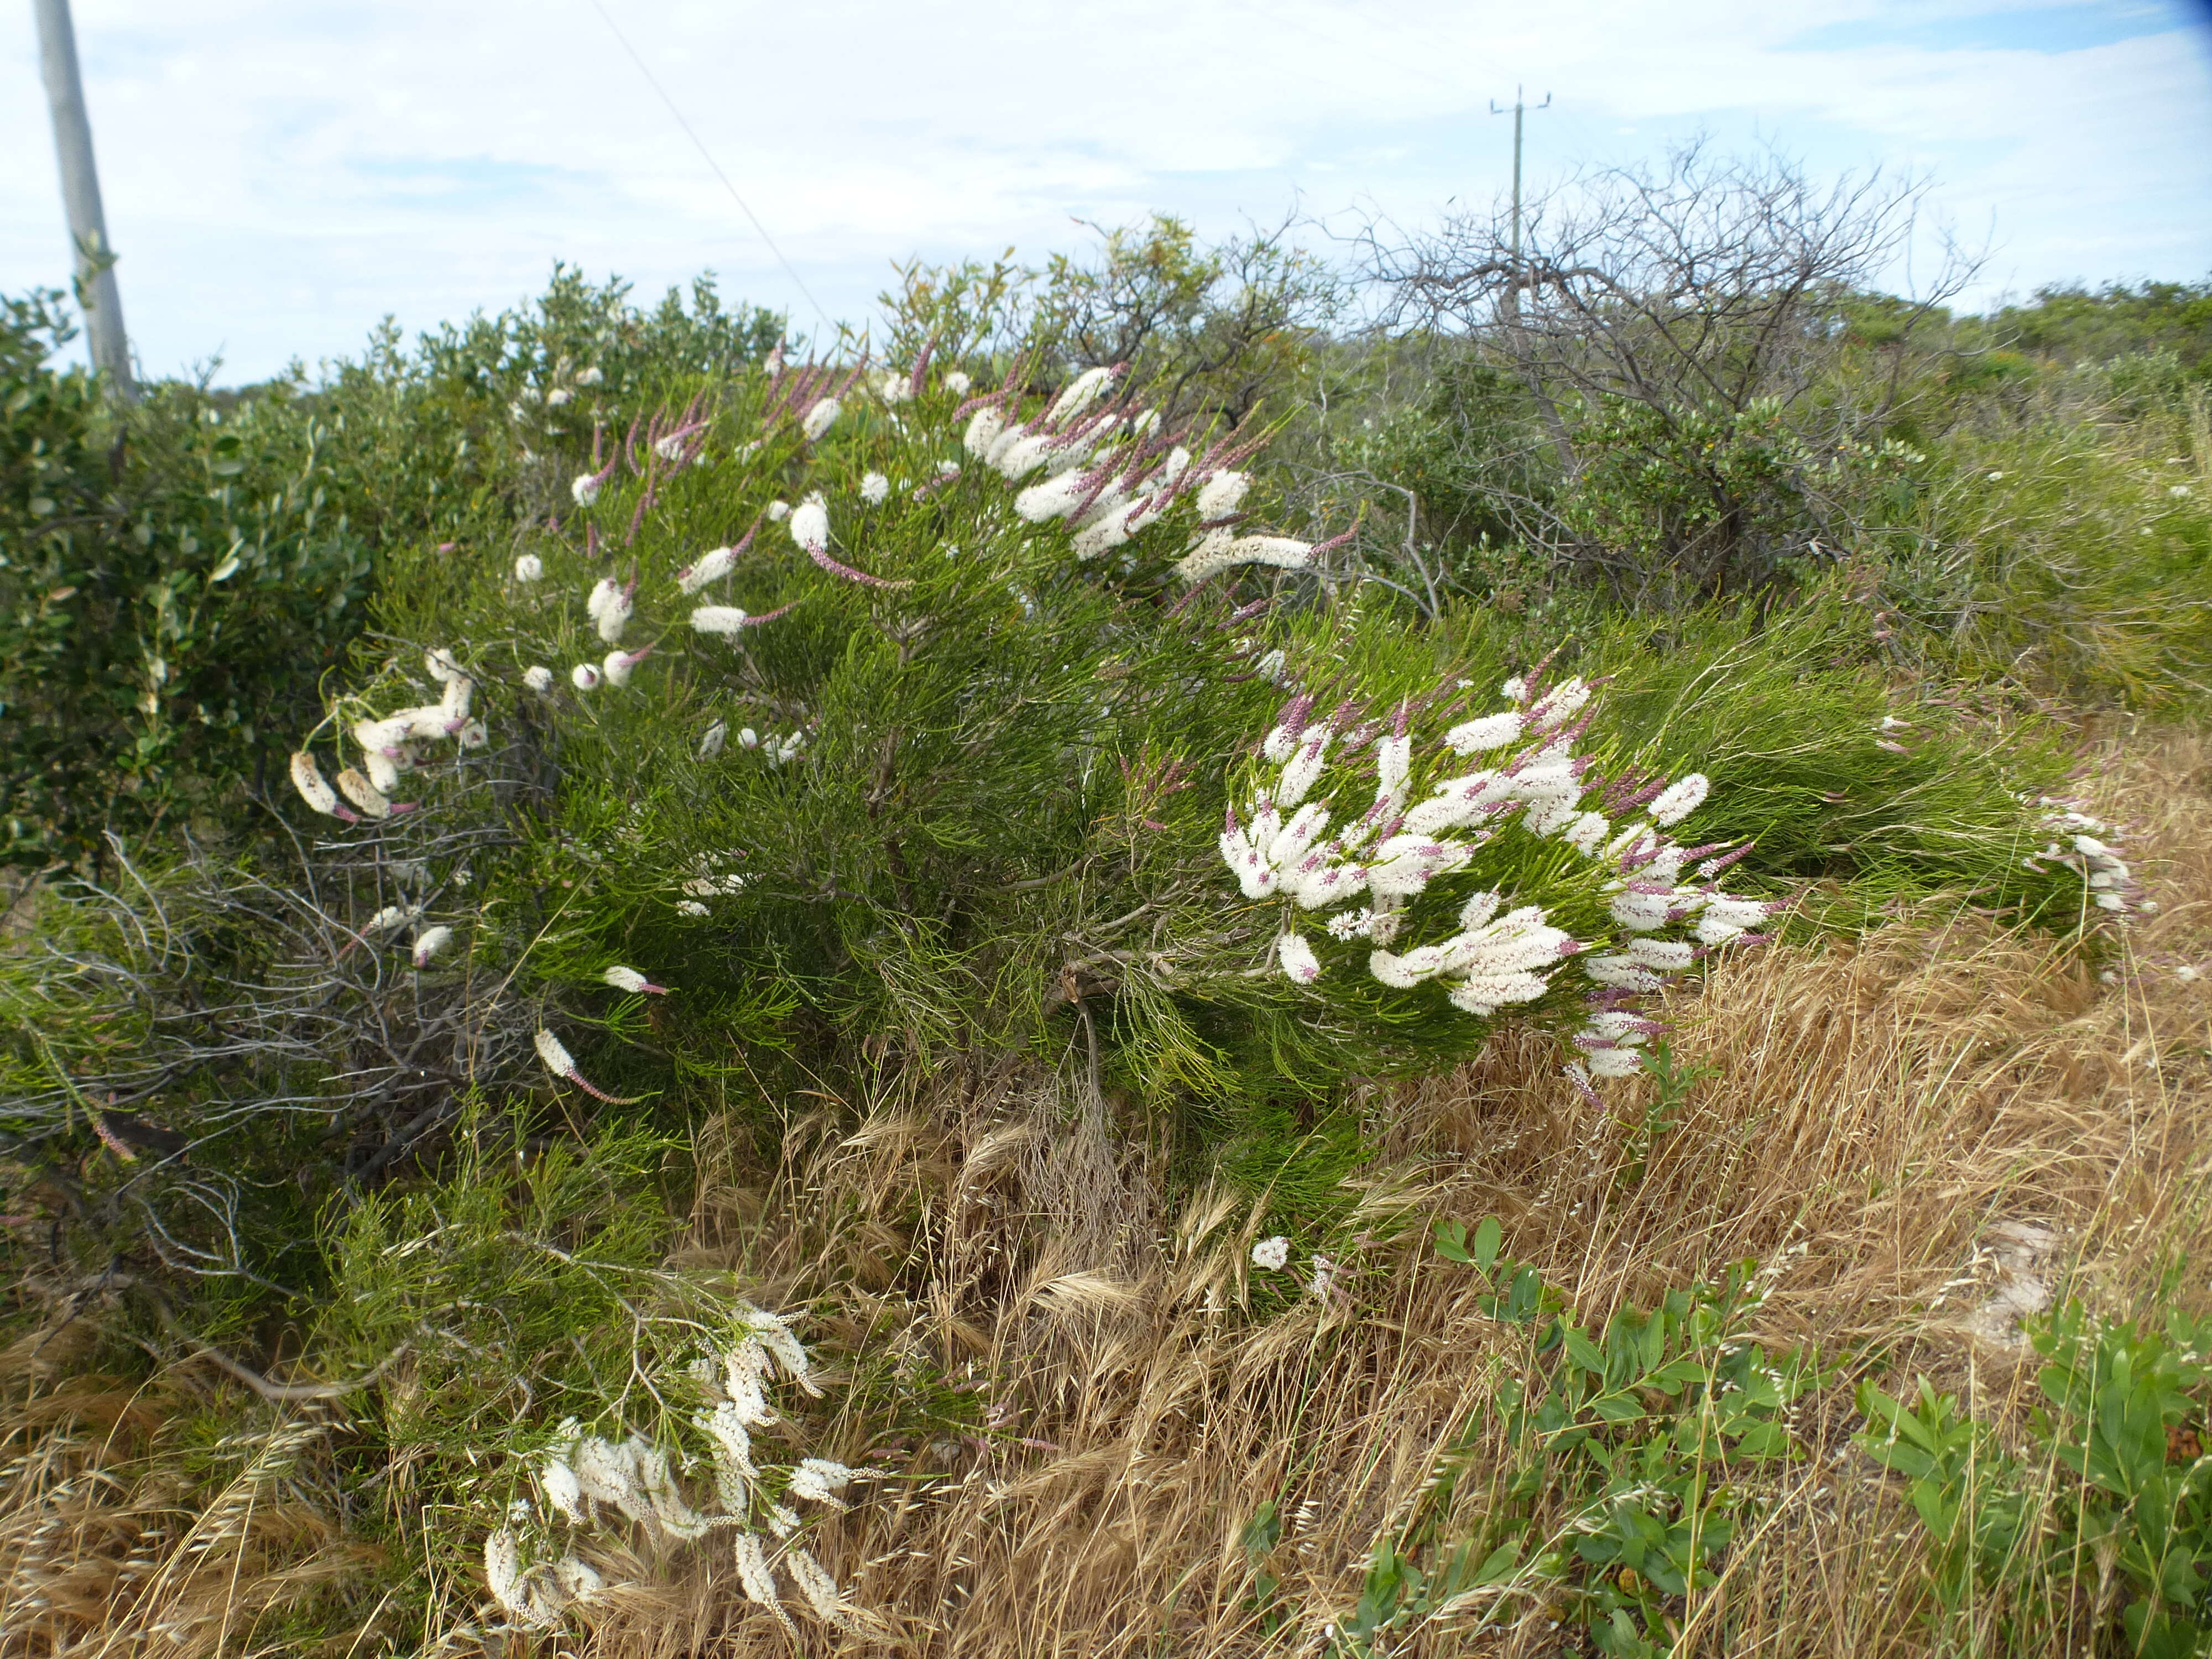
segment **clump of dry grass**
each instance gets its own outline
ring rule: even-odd
[[[47,1659],[47,1656],[240,1655],[281,1650],[286,1619],[379,1562],[381,1551],[345,1536],[336,1493],[321,1474],[319,1453],[343,1424],[325,1411],[238,1417],[222,1439],[187,1445],[191,1424],[207,1402],[175,1373],[147,1385],[84,1368],[96,1339],[82,1321],[22,1336],[0,1356],[0,1659]]]
[[[695,1237],[797,1290],[841,1286],[852,1325],[981,1380],[993,1416],[1024,1436],[905,1446],[898,1480],[817,1545],[859,1598],[895,1621],[915,1653],[1012,1656],[1310,1652],[1322,1626],[1351,1609],[1373,1540],[1405,1514],[1454,1435],[1480,1413],[1516,1336],[1479,1311],[1468,1273],[1427,1252],[1425,1217],[1502,1218],[1510,1253],[1537,1263],[1589,1322],[1754,1255],[1767,1264],[1762,1335],[1808,1345],[1895,1387],[1920,1372],[2004,1419],[2033,1380],[2009,1315],[2063,1293],[2128,1313],[2167,1268],[2212,1255],[2212,987],[2173,970],[2212,963],[2212,750],[2197,737],[2109,744],[2100,757],[2101,809],[2136,827],[2132,851],[2163,908],[2136,928],[2109,982],[2064,946],[1954,914],[1907,916],[1864,939],[1719,961],[1701,992],[1675,998],[1676,1050],[1715,1069],[1629,1187],[1633,1093],[1601,1112],[1558,1081],[1545,1043],[1504,1043],[1456,1076],[1373,1103],[1386,1157],[1363,1174],[1360,1216],[1372,1241],[1340,1304],[1312,1300],[1261,1323],[1239,1315],[1253,1206],[1210,1191],[1166,1213],[1140,1133],[1102,1168],[1096,1146],[1055,1147],[1062,1121],[989,1086],[888,1102],[842,1145],[814,1139],[775,1194],[704,1194]],[[1678,1652],[1923,1652],[1905,1515],[1870,1462],[1848,1451],[1850,1389],[1830,1387],[1796,1422],[1816,1455],[1791,1467],[1721,1587],[1689,1610]],[[775,1650],[785,1639],[738,1595],[729,1564],[708,1548],[663,1583],[624,1592],[597,1616],[589,1650],[615,1659]],[[1296,1614],[1272,1635],[1253,1595],[1241,1529],[1266,1502],[1285,1516],[1274,1607]],[[1549,1651],[1558,1642],[1541,1595],[1505,1607],[1498,1651]],[[1055,1170],[1081,1162],[1097,1195],[1085,1228],[1054,1230]],[[1466,1620],[1420,1631],[1398,1652],[1463,1652]],[[767,1228],[793,1202],[812,1206],[813,1226]],[[2181,1298],[2206,1301],[2200,1272]]]

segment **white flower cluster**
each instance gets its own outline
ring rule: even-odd
[[[1343,1263],[1317,1252],[1310,1257],[1310,1272],[1304,1285],[1309,1294],[1326,1301],[1334,1290],[1337,1279],[1343,1269]],[[1286,1271],[1290,1255],[1290,1240],[1285,1236],[1276,1236],[1255,1243],[1249,1256],[1255,1266],[1274,1273]]]
[[[2131,871],[2116,848],[2119,833],[2112,824],[2079,811],[2073,803],[2045,798],[2038,804],[2048,808],[2042,827],[2051,838],[2039,852],[2023,858],[2023,866],[2033,872],[2051,866],[2067,870],[2083,879],[2088,900],[2101,910],[2123,917],[2144,906],[2137,895]]]
[[[338,774],[336,792],[324,778],[313,756],[304,749],[291,757],[290,775],[298,794],[315,811],[351,823],[383,820],[412,810],[411,803],[396,803],[390,799],[404,775],[426,762],[428,744],[451,738],[465,748],[480,748],[489,738],[483,722],[471,716],[474,682],[445,650],[434,649],[426,654],[426,672],[443,686],[439,703],[403,708],[382,718],[364,718],[353,722],[349,733],[362,754],[361,769],[347,768]],[[341,792],[350,807],[339,800]]]
[[[1176,566],[1179,574],[1194,583],[1237,563],[1300,568],[1310,562],[1315,545],[1292,538],[1237,535],[1231,528],[1250,482],[1247,474],[1194,459],[1188,450],[1155,435],[1158,420],[1152,410],[1127,416],[1113,407],[1094,415],[1086,412],[1115,378],[1112,369],[1091,368],[1075,378],[1042,415],[1029,422],[1009,422],[995,404],[975,411],[963,438],[968,453],[1014,483],[1041,471],[1042,479],[1022,489],[1013,501],[1018,516],[1030,523],[1066,520],[1074,529],[1073,550],[1079,559],[1091,560],[1119,547],[1164,514],[1180,495],[1194,488],[1200,532]]]
[[[1659,1028],[1615,1005],[1690,967],[1701,951],[1738,939],[1770,913],[1770,905],[1721,893],[1713,878],[1731,860],[1710,857],[1686,878],[1684,863],[1710,848],[1686,850],[1665,833],[1704,803],[1709,783],[1695,773],[1668,785],[1614,786],[1594,809],[1587,805],[1589,761],[1573,751],[1594,688],[1577,678],[1540,692],[1518,678],[1502,688],[1516,708],[1459,722],[1445,731],[1428,769],[1445,773],[1414,799],[1412,708],[1402,707],[1393,722],[1359,719],[1349,706],[1316,721],[1310,698],[1294,699],[1259,749],[1267,771],[1242,806],[1231,808],[1219,848],[1247,898],[1287,900],[1292,923],[1274,943],[1275,962],[1296,983],[1314,983],[1323,969],[1312,942],[1295,927],[1297,911],[1328,912],[1322,930],[1338,942],[1366,941],[1369,973],[1394,989],[1437,982],[1453,1005],[1481,1018],[1542,998],[1565,959],[1580,957],[1595,1016],[1574,1040],[1584,1056],[1571,1069],[1578,1082],[1635,1072],[1638,1048]],[[1443,939],[1396,951],[1409,902],[1435,882],[1465,869],[1485,844],[1514,823],[1532,836],[1560,842],[1597,866],[1616,937],[1584,942],[1553,924],[1541,905],[1513,906],[1500,890],[1474,891],[1458,908],[1456,931]],[[1343,808],[1334,788],[1358,776],[1374,779],[1372,803]],[[1493,763],[1455,772],[1457,759],[1499,755]],[[1660,938],[1669,928],[1687,928],[1691,939]]]
[[[733,1313],[732,1336],[697,1354],[687,1370],[702,1404],[690,1419],[704,1455],[672,1460],[670,1449],[640,1432],[613,1438],[590,1434],[574,1419],[564,1420],[533,1472],[543,1509],[519,1500],[485,1541],[486,1576],[494,1600],[518,1626],[542,1630],[557,1628],[571,1607],[602,1594],[605,1580],[573,1552],[525,1562],[525,1534],[543,1541],[558,1532],[640,1530],[657,1546],[696,1540],[715,1530],[735,1529],[737,1563],[746,1593],[788,1626],[774,1571],[781,1565],[804,1600],[823,1620],[842,1630],[857,1627],[862,1617],[824,1568],[791,1539],[804,1522],[785,1499],[840,1510],[856,1472],[831,1460],[808,1456],[781,1471],[780,1494],[753,1460],[752,1432],[777,1420],[768,1391],[778,1376],[817,1396],[805,1348],[782,1317],[742,1304]],[[679,1477],[703,1466],[708,1492],[688,1494]],[[662,1377],[653,1390],[664,1396],[675,1379]]]
[[[1090,560],[1121,545],[1165,513],[1185,485],[1192,459],[1188,450],[1155,437],[1158,417],[1150,410],[1129,416],[1115,405],[1091,414],[1091,407],[1115,379],[1115,370],[1096,367],[1078,375],[1041,414],[1027,421],[1010,421],[995,403],[975,411],[962,438],[966,453],[1012,483],[1042,474],[1015,495],[1015,511],[1027,523],[1066,520],[1075,530],[1074,550],[1079,559]]]

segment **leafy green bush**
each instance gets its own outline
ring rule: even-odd
[[[388,325],[363,356],[311,386],[304,371],[239,395],[161,381],[130,411],[105,407],[88,378],[47,366],[70,330],[52,295],[9,301],[0,338],[0,720],[6,722],[0,803],[12,863],[100,859],[109,828],[134,842],[166,827],[220,836],[247,822],[246,803],[279,781],[289,734],[313,716],[319,682],[365,625],[377,561],[404,550],[414,580],[463,544],[507,543],[566,488],[547,468],[544,452],[590,429],[599,397],[649,397],[678,380],[727,373],[767,354],[781,325],[763,311],[724,312],[710,279],[647,312],[629,305],[623,283],[592,284],[562,267],[535,305],[437,331],[410,354]]]
[[[2081,285],[2051,285],[2036,290],[2031,303],[2008,304],[1981,321],[1975,331],[2015,350],[2064,364],[2103,363],[2154,352],[2169,353],[2186,371],[2202,379],[2212,366],[2212,281],[2191,283],[2145,281],[2132,286],[2114,282],[2094,291]]]
[[[82,372],[55,373],[46,359],[70,333],[51,295],[9,301],[0,337],[0,803],[9,862],[44,863],[96,856],[109,826],[136,840],[163,825],[219,823],[239,788],[262,784],[302,715],[317,703],[317,681],[364,622],[368,549],[337,496],[327,427],[279,394],[224,403],[189,385],[157,384],[135,410],[110,410]]]
[[[469,1088],[522,1085],[535,1030],[561,1025],[585,1059],[555,1070],[616,1097],[721,1085],[762,1100],[898,1060],[964,1077],[1024,1067],[1100,1117],[1109,1097],[1162,1116],[1186,1161],[1325,1210],[1358,1142],[1298,1121],[1349,1078],[1433,1071],[1478,1049],[1497,1018],[1528,1018],[1601,1074],[1632,1070],[1647,1032],[1632,999],[1749,928],[1765,907],[1718,893],[1719,860],[1762,901],[1828,883],[1816,915],[1841,927],[1939,888],[2069,928],[2094,918],[2079,860],[2040,860],[2057,752],[2029,738],[2007,750],[1952,708],[1893,707],[1877,673],[1833,654],[1845,624],[1829,613],[1612,623],[1561,640],[1535,619],[1450,611],[1431,629],[1335,587],[1342,575],[1302,541],[1243,533],[1244,480],[1192,455],[1122,404],[1043,420],[1048,398],[972,398],[964,370],[891,377],[787,367],[678,388],[663,414],[553,361],[561,403],[512,401],[483,451],[550,450],[507,484],[523,500],[566,474],[567,514],[530,511],[516,539],[388,550],[377,637],[310,732],[346,795],[302,760],[318,805],[355,821],[342,837],[229,863],[203,854],[130,867],[154,897],[46,895],[46,945],[4,963],[19,1079],[7,1127],[43,1170],[149,1129],[193,1141],[192,1167],[108,1171],[86,1206],[88,1257],[155,1216],[231,1273],[291,1224],[236,1219],[263,1157],[292,1161],[308,1202],[389,1176],[447,1133]],[[1032,483],[977,456],[1000,441],[1110,455]],[[1154,480],[1089,526],[1049,509]],[[1668,779],[1696,772],[1676,814],[1649,819]]]
[[[1897,653],[1948,673],[2008,680],[2080,703],[2112,702],[2166,712],[2200,705],[2212,686],[2212,451],[2200,393],[2193,416],[2167,410],[2128,420],[2115,413],[2109,387],[2044,384],[2023,408],[1986,406],[1969,413],[1928,455],[1869,541],[1876,556],[1875,589],[1897,623]]]

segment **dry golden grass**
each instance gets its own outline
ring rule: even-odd
[[[80,1369],[94,1339],[81,1321],[25,1336],[0,1353],[0,1389],[7,1389],[0,1451],[0,1659],[168,1655],[180,1659],[294,1650],[270,1643],[271,1623],[377,1563],[382,1552],[343,1536],[333,1493],[301,1471],[338,1425],[326,1414],[238,1413],[228,1437],[189,1453],[177,1442],[198,1404],[178,1376],[147,1386]]]
[[[1070,1103],[1018,1077],[894,1085],[848,1136],[836,1101],[793,1124],[783,1168],[764,1176],[709,1125],[685,1256],[740,1266],[762,1292],[836,1309],[823,1345],[865,1382],[868,1366],[930,1364],[974,1383],[994,1436],[888,1440],[860,1415],[807,1430],[808,1449],[858,1461],[872,1449],[890,1477],[813,1542],[827,1565],[896,1633],[889,1641],[802,1626],[804,1650],[988,1656],[1315,1653],[1322,1626],[1352,1606],[1372,1540],[1402,1517],[1522,1339],[1479,1312],[1469,1274],[1426,1248],[1429,1218],[1501,1217],[1510,1254],[1537,1263],[1589,1322],[1754,1255],[1768,1266],[1760,1334],[1772,1344],[1809,1343],[1898,1389],[1920,1372],[2008,1421],[2033,1380],[2007,1311],[2069,1292],[2123,1313],[2179,1262],[2184,1305],[2204,1306],[2212,1220],[2212,982],[2172,971],[2212,968],[2212,744],[2170,734],[2105,744],[2093,775],[2101,808],[2132,824],[2137,866],[2164,908],[2138,926],[2109,984],[2052,943],[1946,913],[1902,917],[1867,939],[1729,959],[1670,1009],[1679,1051],[1717,1068],[1637,1185],[1620,1183],[1629,1133],[1561,1084],[1547,1043],[1507,1042],[1457,1076],[1370,1102],[1382,1155],[1362,1172],[1346,1296],[1255,1319],[1249,1310],[1253,1202],[1210,1191],[1170,1206],[1162,1150],[1096,1097]],[[16,1371],[0,1508],[0,1655],[250,1653],[269,1619],[357,1566],[329,1497],[286,1473],[326,1420],[270,1412],[218,1495],[180,1486],[161,1440],[177,1401],[77,1375],[58,1352]],[[1851,1395],[1838,1384],[1812,1399],[1796,1426],[1816,1454],[1790,1466],[1722,1585],[1686,1610],[1678,1654],[1923,1654],[1905,1512],[1870,1462],[1847,1449]],[[691,1549],[611,1593],[557,1649],[605,1659],[696,1659],[793,1651],[793,1639],[740,1595],[726,1546]],[[1465,1618],[1416,1630],[1394,1653],[1552,1653],[1560,1646],[1540,1597],[1499,1600],[1482,1635]],[[1285,1520],[1269,1566],[1291,1624],[1270,1636],[1252,1601],[1241,1529],[1270,1500]],[[1462,1485],[1453,1520],[1469,1526],[1486,1500],[1480,1478]],[[453,1628],[441,1652],[483,1651],[484,1638]]]

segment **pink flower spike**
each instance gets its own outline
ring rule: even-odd
[[[589,1083],[580,1073],[566,1048],[550,1031],[541,1029],[534,1040],[537,1052],[547,1068],[557,1077],[574,1085],[602,1103],[612,1104],[635,1103],[644,1097],[620,1097],[610,1096]]]
[[[826,572],[843,579],[870,586],[886,589],[902,588],[912,585],[911,580],[885,579],[861,571],[841,562],[830,555],[825,548],[809,543],[805,549],[813,562]]]
[[[1605,1103],[1592,1085],[1589,1072],[1585,1066],[1578,1061],[1570,1061],[1563,1069],[1563,1073],[1577,1091],[1589,1104],[1603,1110]]]

